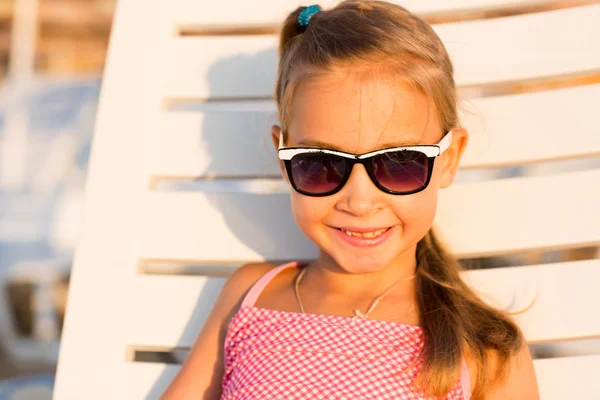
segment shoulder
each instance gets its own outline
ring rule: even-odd
[[[267,263],[249,263],[237,268],[227,279],[220,293],[218,302],[225,303],[228,310],[226,314],[224,326],[228,326],[231,320],[240,307],[245,297],[254,284],[263,276],[277,266],[276,265]]]
[[[250,289],[259,279],[276,266],[268,263],[250,263],[237,268],[227,279],[222,289],[220,297],[225,301],[232,302],[231,307],[234,312],[241,304],[244,297]]]
[[[224,291],[226,290],[232,294],[237,294],[239,298],[248,291],[258,280],[272,269],[276,267],[275,265],[267,263],[249,263],[251,264],[246,264],[236,269],[228,278],[223,289]]]
[[[484,394],[485,400],[522,400],[539,400],[539,394],[537,380],[532,359],[528,345],[524,339],[520,348],[515,354],[511,355],[504,370],[499,370],[500,358],[496,351],[488,351],[489,361],[486,373],[494,383]],[[473,390],[477,379],[477,375],[479,372],[472,359],[467,358],[467,365],[471,378],[471,386]]]
[[[527,343],[523,340],[520,350],[515,354],[510,357],[504,376],[499,380],[498,384],[492,387],[486,399],[493,400],[521,399],[528,400],[539,400],[539,394],[537,380],[531,355]],[[498,365],[498,355],[492,355],[490,366],[493,374],[498,374],[497,363]]]

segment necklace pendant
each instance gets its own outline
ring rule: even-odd
[[[352,318],[356,319],[358,318],[367,319],[367,315],[362,313],[360,310],[356,309],[354,310],[355,316]]]

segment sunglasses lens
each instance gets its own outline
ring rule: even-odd
[[[320,153],[307,153],[294,156],[291,160],[291,171],[293,181],[297,188],[305,192],[313,194],[322,194],[330,192],[338,188],[343,180],[346,173],[347,165],[344,159],[330,154]]]
[[[429,174],[430,163],[426,155],[417,151],[406,150],[386,153],[374,157],[373,162],[373,170],[376,178],[382,186],[392,191],[400,193],[407,193],[417,191],[423,188],[426,184]]]

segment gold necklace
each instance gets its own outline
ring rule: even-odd
[[[412,274],[412,275],[402,278],[393,284],[386,290],[384,292],[374,299],[366,313],[363,314],[360,310],[354,309],[355,316],[351,317],[354,319],[361,318],[366,320],[368,316],[376,306],[381,299],[386,295],[399,283],[406,280],[414,278],[417,274]],[[298,289],[300,280],[301,280],[306,270],[306,266],[296,278],[294,288],[296,297],[302,313],[305,313],[303,305],[300,298]]]

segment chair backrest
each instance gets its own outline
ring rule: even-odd
[[[193,0],[121,0],[118,4],[103,86],[88,178],[84,219],[72,277],[55,394],[56,399],[157,398],[180,367],[176,364],[140,361],[146,355],[190,348],[230,270],[248,261],[306,259],[316,256],[315,246],[297,229],[289,208],[289,195],[279,180],[275,155],[268,140],[269,124],[277,120],[272,97],[277,65],[274,29],[290,10],[306,1],[274,0],[200,2]],[[465,169],[521,166],[559,159],[600,156],[600,131],[596,122],[600,85],[600,52],[596,44],[600,33],[600,3],[555,8],[554,1],[481,0],[409,0],[397,2],[435,21],[448,21],[433,26],[447,46],[456,68],[456,79],[463,96],[469,96],[465,124],[473,136],[463,163]],[[436,223],[458,257],[483,257],[596,246],[600,244],[599,169],[589,169],[567,173],[463,183],[443,191]],[[465,272],[466,280],[494,304],[519,310],[537,298],[532,308],[517,318],[531,344],[600,338],[600,320],[586,311],[600,302],[598,259]],[[600,391],[600,381],[593,376],[600,363],[598,354],[535,360],[544,399],[587,398]]]

